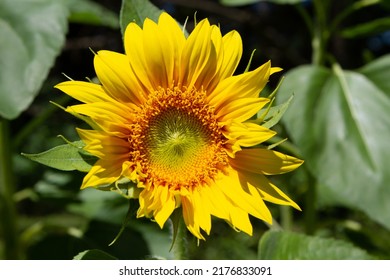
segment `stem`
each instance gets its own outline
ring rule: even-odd
[[[19,248],[19,237],[17,233],[17,216],[15,203],[13,199],[14,187],[14,182],[12,166],[12,155],[9,134],[9,123],[6,119],[0,118],[0,233],[2,236],[4,244],[4,255],[5,259],[21,259]]]
[[[324,63],[325,52],[327,43],[329,36],[329,30],[327,30],[327,24],[326,20],[327,14],[327,7],[325,7],[324,1],[320,0],[314,0],[313,3],[315,11],[316,18],[313,30],[312,47],[313,51],[312,58],[312,63],[315,65],[323,65]]]
[[[286,231],[290,231],[292,227],[292,212],[291,207],[281,206],[280,205],[281,223],[281,227]]]
[[[315,65],[321,65],[323,60],[322,49],[322,42],[321,38],[320,31],[316,30],[312,39],[312,48],[313,52],[312,57],[312,63]]]

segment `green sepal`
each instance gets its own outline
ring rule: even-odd
[[[287,101],[281,104],[276,106],[272,106],[273,102],[273,100],[272,99],[268,107],[261,110],[257,113],[258,118],[253,120],[248,120],[251,122],[258,124],[267,128],[271,128],[279,122],[286,111],[288,109],[289,105],[293,98],[293,94]]]
[[[278,91],[284,80],[284,76],[282,76],[279,81],[276,87],[271,93],[272,94],[269,94],[268,98],[271,99],[273,99],[276,95],[276,94]]]
[[[92,129],[100,131],[101,129],[90,117],[82,115],[72,111],[67,111],[67,109],[59,104],[56,103],[52,101],[49,102],[51,103],[59,108],[81,120],[88,124]]]
[[[129,204],[127,213],[125,218],[122,223],[121,228],[116,236],[113,240],[109,245],[110,246],[112,246],[119,238],[122,234],[127,225],[131,218],[132,212],[132,208],[129,199]]]
[[[284,77],[282,77],[279,82],[277,86],[267,98],[271,99],[270,100],[267,107],[260,110],[257,114],[257,118],[255,119],[248,120],[248,122],[252,122],[258,124],[267,128],[271,128],[272,127],[278,123],[286,111],[289,106],[290,103],[293,98],[293,95],[285,102],[279,105],[275,106],[273,106],[275,99],[276,94],[280,87],[284,79]]]
[[[110,190],[118,193],[122,196],[127,199],[134,199],[138,198],[140,193],[142,189],[137,187],[137,184],[125,177],[123,177],[119,179],[113,184],[115,188],[116,189],[113,188]]]
[[[81,252],[74,257],[73,260],[117,260],[117,258],[101,250],[95,249],[91,249],[93,250],[88,250]]]
[[[76,170],[84,172],[88,172],[94,164],[98,158],[82,149],[86,145],[81,141],[75,141],[73,142],[69,142],[63,145],[57,146],[49,150],[36,154],[30,154],[22,153],[22,155],[34,161],[53,168],[65,171],[71,171]]]
[[[287,141],[288,139],[286,138],[284,138],[268,146],[267,147],[268,150],[274,149],[274,148]]]
[[[275,106],[271,107],[268,113],[265,117],[262,126],[269,128],[270,128],[277,124],[281,119],[284,114],[288,108],[290,103],[294,96],[292,95],[288,100],[280,105]]]
[[[248,72],[250,68],[251,63],[255,52],[256,52],[256,49],[254,49],[251,54],[250,58],[246,67],[244,71],[244,73]]]

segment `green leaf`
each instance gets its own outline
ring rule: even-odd
[[[158,21],[159,15],[163,12],[161,10],[147,0],[123,0],[121,9],[120,14],[120,24],[122,33],[123,35],[127,26],[130,22],[134,22],[140,26],[142,26],[145,19],[149,18],[156,22]]]
[[[0,67],[1,71],[0,80],[0,116],[9,119],[14,119],[23,111],[28,107],[40,90],[41,86],[63,45],[65,41],[65,34],[67,30],[67,23],[68,11],[59,1],[47,0],[38,0],[34,1],[26,0],[2,0],[0,3],[0,39],[0,51],[3,55],[0,56]]]
[[[94,2],[87,0],[64,0],[69,8],[70,12],[69,21],[79,23],[86,24],[107,26],[115,29],[119,28],[119,18],[117,14]]]
[[[312,237],[290,232],[276,231],[269,231],[264,234],[260,240],[258,248],[258,259],[267,260],[350,260],[354,259],[359,260],[373,259],[370,255],[361,249],[353,246],[353,245],[345,241],[337,240],[328,238]]]
[[[351,27],[345,29],[340,33],[346,38],[353,38],[371,35],[377,34],[383,32],[384,32],[390,29],[390,17],[385,17],[387,18],[382,18],[376,19],[366,23],[361,24]]]
[[[220,0],[220,3],[227,6],[235,6],[248,5],[264,1],[276,4],[295,4],[305,1],[303,0]]]
[[[82,141],[76,141],[71,143],[58,146],[51,149],[47,151],[37,154],[21,154],[32,160],[50,167],[65,171],[78,170],[84,172],[88,172],[97,159],[96,157],[88,153],[82,149],[84,145]]]
[[[288,108],[290,103],[293,98],[293,94],[287,101],[282,104],[276,106],[272,106],[269,110],[267,109],[263,109],[258,112],[257,116],[261,118],[263,118],[264,122],[264,123],[260,124],[265,127],[270,128],[277,124],[280,120]],[[261,117],[266,113],[265,118]]]
[[[390,230],[390,187],[388,183],[390,179],[390,170],[387,165],[390,157],[390,150],[388,146],[390,137],[390,103],[389,94],[390,60],[387,56],[363,68],[361,72],[345,71],[336,66],[331,70],[326,68],[314,66],[302,66],[290,71],[280,89],[277,97],[279,101],[284,101],[294,92],[295,96],[282,120],[293,142],[298,146],[307,166],[319,184],[319,199],[337,205],[341,205],[360,210]]]
[[[115,257],[101,250],[95,249],[91,249],[93,250],[88,250],[81,252],[74,257],[73,259],[76,260],[118,260]]]

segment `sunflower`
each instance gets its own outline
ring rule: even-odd
[[[83,116],[92,121],[93,130],[77,129],[78,133],[85,145],[84,149],[99,158],[84,179],[81,188],[93,187],[98,189],[125,179],[135,183],[138,194],[134,196],[140,201],[137,216],[151,218],[162,228],[175,209],[180,208],[187,229],[198,239],[204,239],[203,233],[210,234],[212,216],[225,220],[235,229],[251,235],[253,230],[248,214],[272,224],[272,216],[264,201],[300,208],[297,204],[267,179],[265,175],[272,175],[288,172],[303,164],[301,160],[266,148],[262,148],[260,144],[274,136],[276,132],[248,120],[271,100],[258,96],[266,84],[270,75],[281,70],[268,62],[254,70],[233,76],[242,55],[242,43],[240,35],[236,31],[232,31],[223,36],[218,26],[210,24],[207,19],[201,20],[187,37],[173,18],[163,11],[157,23],[149,19],[145,20],[142,28],[131,22],[125,30],[124,39],[125,54],[102,50],[94,55],[94,66],[100,84],[80,81],[68,81],[58,84],[57,88],[85,104],[69,106],[66,110],[73,114]]]

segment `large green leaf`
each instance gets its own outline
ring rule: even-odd
[[[123,0],[121,9],[120,14],[120,24],[122,33],[123,35],[127,26],[130,22],[134,22],[141,26],[142,26],[145,19],[149,18],[157,22],[158,18],[162,11],[147,0]]]
[[[319,183],[320,200],[359,209],[383,225],[390,229],[390,170],[388,166],[388,160],[390,156],[389,142],[390,136],[390,101],[389,96],[390,58],[386,56],[365,67],[359,72],[345,71],[336,66],[332,70],[314,66],[302,66],[288,72],[285,80],[278,93],[278,100],[282,102],[289,98],[292,92],[295,96],[283,119],[286,128],[293,141],[299,148],[305,160],[306,164]]]
[[[0,0],[0,47],[0,89],[0,116],[9,119],[15,118],[28,107],[38,92],[65,40],[65,34],[67,30],[67,23],[68,9],[63,6],[60,1],[46,0]]]
[[[21,154],[32,160],[50,167],[65,171],[69,171],[78,170],[84,172],[88,172],[94,163],[96,162],[97,158],[90,154],[84,151],[82,148],[84,144],[80,140],[69,144],[60,145],[49,150],[38,154]]]
[[[267,231],[262,237],[259,243],[258,252],[258,259],[269,260],[333,260],[372,259],[372,257],[367,253],[359,248],[355,247],[351,244],[344,241],[327,238],[313,237],[290,232],[274,231]]]

